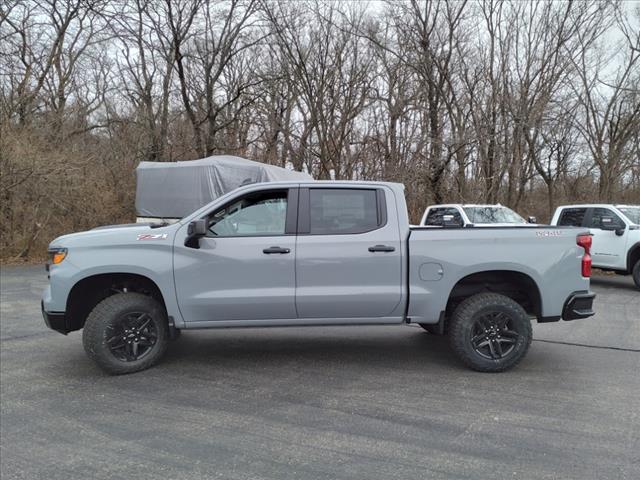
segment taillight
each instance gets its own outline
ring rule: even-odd
[[[592,239],[591,235],[579,235],[577,238],[576,243],[583,248],[585,252],[582,258],[581,268],[583,277],[590,277],[591,275],[592,260],[590,254],[592,243]]]
[[[583,234],[585,235],[579,235],[577,238],[577,244],[585,249],[585,253],[590,254],[590,250],[592,245],[592,236],[588,234]]]

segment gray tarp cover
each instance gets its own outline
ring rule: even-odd
[[[136,170],[136,209],[138,217],[181,218],[203,206],[222,195],[248,182],[259,182],[295,180],[307,181],[313,178],[308,174],[257,162],[234,156],[220,155],[198,160],[175,162],[141,162]]]

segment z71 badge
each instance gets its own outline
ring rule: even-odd
[[[165,240],[167,237],[167,233],[162,233],[164,234],[140,234],[136,237],[138,241],[149,240]]]

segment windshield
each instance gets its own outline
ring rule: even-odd
[[[472,223],[477,223],[481,224],[486,223],[526,223],[526,221],[519,215],[510,209],[505,207],[493,207],[489,206],[487,207],[464,207],[464,210]]]
[[[636,224],[640,224],[640,206],[636,207],[618,207],[618,210],[624,214],[632,223]]]

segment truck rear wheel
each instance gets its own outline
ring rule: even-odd
[[[483,372],[499,372],[507,370],[519,363],[526,354],[532,340],[532,328],[530,319],[524,309],[516,302],[510,298],[500,294],[488,293],[481,293],[468,298],[457,307],[450,321],[449,335],[452,348],[459,358],[472,369]]]
[[[640,289],[640,260],[637,260],[635,264],[632,271],[632,274],[634,282],[637,288]]]
[[[126,374],[146,369],[156,363],[166,351],[169,335],[167,316],[161,304],[151,297],[137,293],[119,293],[105,299],[96,306],[88,316],[83,332],[83,346],[89,357],[97,363],[99,367],[111,374]]]

